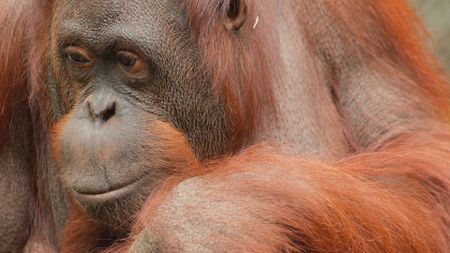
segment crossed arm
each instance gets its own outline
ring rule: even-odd
[[[332,164],[324,164],[296,157],[280,155],[264,148],[252,148],[239,157],[231,159],[214,168],[214,172],[205,176],[184,181],[166,193],[165,199],[154,206],[151,200],[135,227],[135,240],[131,245],[131,252],[329,252],[445,252],[449,250],[450,186],[450,133],[443,130],[417,132],[400,137],[376,151],[366,153]]]

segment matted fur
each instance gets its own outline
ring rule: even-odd
[[[242,196],[265,193],[271,201],[258,200],[239,203],[263,217],[269,217],[274,223],[255,223],[247,229],[255,233],[245,233],[235,240],[228,241],[230,252],[352,252],[446,252],[450,249],[449,234],[450,214],[450,174],[450,137],[448,126],[437,124],[429,124],[426,131],[405,134],[389,143],[382,143],[366,153],[359,154],[335,163],[326,164],[261,148],[254,148],[238,156],[206,166],[205,171],[215,171],[202,176],[208,180],[227,184],[227,190],[215,190],[216,196],[225,199],[232,193]],[[425,49],[423,28],[405,0],[348,0],[342,1],[318,0],[314,1],[298,1],[298,22],[302,23],[311,49],[325,61],[339,80],[339,74],[353,65],[372,60],[377,67],[394,76],[399,70],[414,81],[403,84],[419,91],[440,113],[448,108],[448,91],[434,60]],[[195,37],[203,54],[203,63],[218,93],[226,102],[228,115],[233,123],[233,147],[239,147],[250,141],[257,131],[259,120],[268,112],[276,112],[272,94],[272,83],[281,70],[277,69],[276,40],[269,29],[276,18],[271,8],[284,1],[247,0],[248,16],[247,29],[258,16],[262,22],[249,36],[237,32],[230,34],[222,27],[220,17],[226,13],[225,6],[230,0],[219,1],[185,0]],[[49,252],[45,245],[54,243],[52,214],[49,207],[48,179],[48,171],[43,162],[49,155],[40,149],[47,144],[47,116],[51,111],[46,104],[45,77],[45,65],[47,14],[52,1],[5,1],[0,2],[0,117],[1,144],[4,149],[5,138],[14,128],[11,119],[17,106],[25,107],[40,116],[29,121],[35,126],[33,136],[36,152],[31,159],[35,162],[36,198],[37,208],[30,210],[35,218],[32,237],[28,250],[32,252]],[[138,236],[141,229],[151,222],[155,211],[186,176],[167,180],[161,191],[155,194],[139,218],[132,238]],[[310,178],[309,184],[322,190],[311,195],[296,186],[286,186],[282,178],[287,174],[297,179]],[[247,181],[234,181],[225,176],[242,173],[245,163],[250,170],[273,178],[270,182],[254,178]],[[76,233],[89,234],[93,228],[80,222]],[[259,163],[273,164],[272,174],[257,168]],[[386,67],[376,62],[379,57],[389,60]],[[83,241],[76,241],[76,235],[72,247],[85,246]],[[218,223],[231,223],[235,220],[212,220]],[[133,242],[126,242],[121,249],[127,248]],[[318,15],[323,23],[314,23]]]
[[[272,83],[276,75],[275,39],[271,36],[272,32],[268,29],[275,18],[269,7],[273,5],[262,4],[254,0],[246,1],[247,21],[243,30],[254,30],[250,32],[235,31],[230,33],[223,25],[231,0],[221,1],[211,1],[194,0],[185,2],[191,24],[193,35],[196,39],[203,56],[203,65],[207,72],[212,78],[214,86],[219,97],[223,98],[227,107],[227,114],[233,125],[231,126],[232,134],[231,149],[235,150],[249,142],[258,130],[258,126],[267,113],[271,114],[276,111],[272,90]],[[260,27],[253,27],[258,17]]]

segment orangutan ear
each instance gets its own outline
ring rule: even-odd
[[[247,12],[246,7],[245,0],[229,0],[228,3],[226,15],[224,20],[224,24],[226,28],[230,31],[235,31],[240,29],[244,24],[247,18]]]

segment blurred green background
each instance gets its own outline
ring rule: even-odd
[[[450,73],[450,0],[412,0],[416,7],[419,14],[423,19],[425,24],[433,37],[432,38],[433,49],[439,57],[443,65],[447,69],[447,73]]]

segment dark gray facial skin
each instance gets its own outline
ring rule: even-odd
[[[216,97],[207,76],[199,67],[196,43],[190,35],[185,11],[177,0],[129,0],[115,1],[81,0],[74,1],[64,0],[55,4],[51,24],[50,71],[55,87],[61,98],[61,105],[53,106],[63,108],[65,116],[56,126],[54,145],[55,155],[65,184],[81,204],[96,218],[114,227],[128,224],[128,218],[137,211],[160,179],[168,175],[173,164],[165,148],[157,123],[165,122],[185,135],[193,151],[201,161],[227,152],[228,133],[221,99]]]

